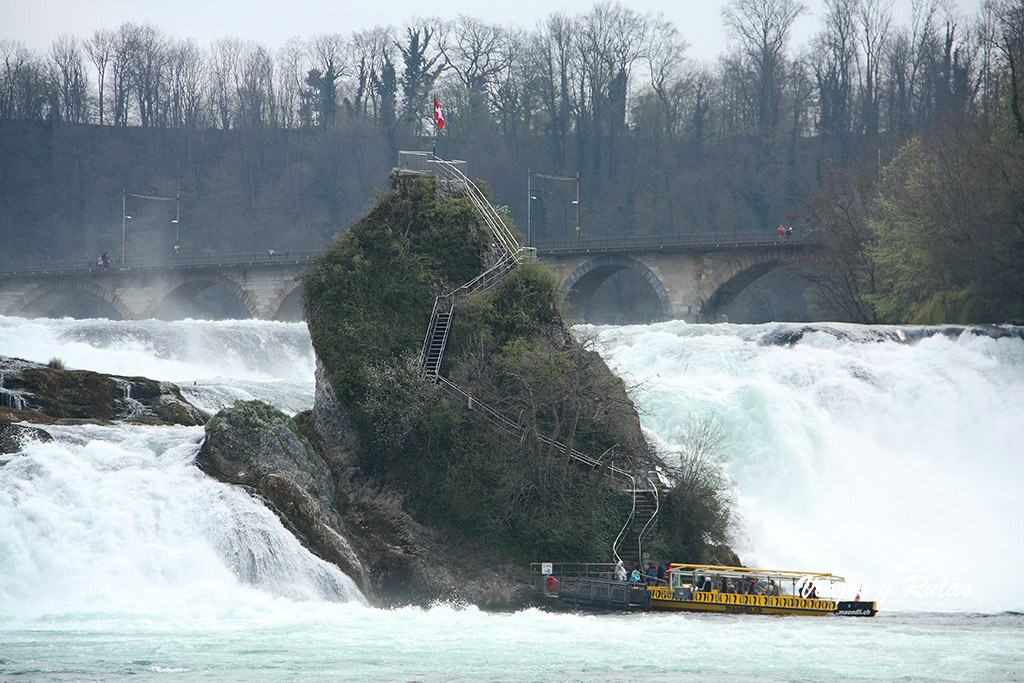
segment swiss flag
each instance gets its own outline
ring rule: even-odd
[[[435,96],[434,105],[434,115],[435,121],[439,129],[443,129],[445,124],[445,120],[438,101]]]

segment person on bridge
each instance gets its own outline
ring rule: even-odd
[[[777,230],[779,234],[780,241],[781,241],[785,238],[786,234],[786,228],[782,225],[780,225],[777,229]]]

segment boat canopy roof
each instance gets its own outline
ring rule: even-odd
[[[846,582],[844,578],[827,573],[778,570],[769,570],[753,568],[713,565],[687,564],[671,563],[669,567],[669,572],[715,575],[728,578],[745,578],[770,579],[777,581],[828,581],[832,583]]]

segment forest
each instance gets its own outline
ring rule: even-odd
[[[796,0],[729,0],[720,15],[731,41],[711,64],[688,58],[685,32],[661,17],[603,1],[579,16],[553,12],[530,29],[493,25],[472,17],[412,20],[398,26],[293,39],[280,51],[234,38],[203,44],[130,22],[86,36],[62,36],[42,55],[9,38],[0,43],[0,263],[120,253],[122,200],[132,217],[127,249],[134,253],[207,253],[276,249],[317,249],[365,213],[401,149],[430,149],[443,158],[464,158],[533,241],[572,237],[578,224],[581,237],[766,230],[788,223],[816,246],[794,270],[808,284],[808,316],[862,322],[1006,322],[1024,318],[1024,0],[985,0],[976,16],[964,17],[948,2],[917,0],[908,24],[895,23],[891,0],[826,0],[816,35],[805,45],[792,44],[792,23],[809,9]],[[434,98],[444,111],[445,129],[434,127]],[[142,200],[122,193],[181,198],[176,202]]]

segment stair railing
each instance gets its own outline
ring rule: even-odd
[[[653,492],[655,501],[655,509],[650,518],[645,524],[638,535],[637,541],[638,543],[638,554],[642,562],[642,547],[644,539],[647,534],[649,529],[653,529],[653,525],[658,515],[660,508],[660,498],[657,486],[653,482],[650,477],[650,472],[646,476],[649,487],[648,491]]]
[[[454,163],[440,159],[434,158],[430,163],[436,175],[442,179],[455,181],[464,186],[468,197],[483,217],[495,238],[509,253],[513,255],[520,251],[520,245],[513,234],[476,184],[471,181]]]
[[[635,515],[636,507],[636,501],[637,491],[635,479],[632,475],[628,475],[633,485],[629,488],[632,492],[632,505],[630,513],[625,523],[613,542],[612,547],[613,555],[617,563],[622,561],[617,550],[625,539],[625,537]]]

